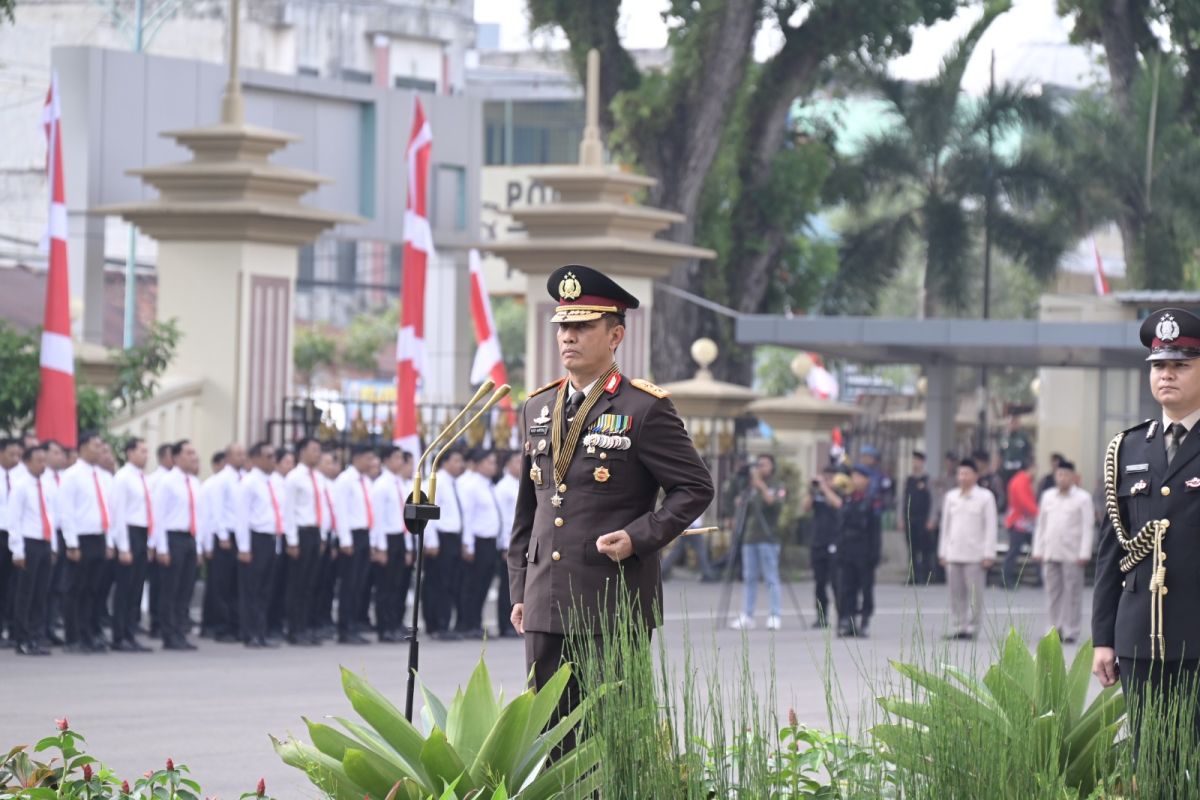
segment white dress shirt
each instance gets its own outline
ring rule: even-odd
[[[411,492],[411,483],[399,475],[385,469],[372,486],[371,497],[374,514],[374,526],[371,531],[371,543],[373,548],[380,550],[387,550],[387,536],[403,534],[407,552],[412,552],[413,537],[408,531],[403,516],[405,500]]]
[[[502,528],[504,533],[505,551],[510,540],[514,522],[518,493],[520,484],[519,480],[506,472],[494,487],[496,498],[500,509]]]
[[[26,538],[45,541],[48,526],[51,551],[57,553],[57,538],[54,534],[55,524],[52,506],[49,498],[39,497],[39,486],[45,486],[27,471],[12,482],[12,490],[8,498],[9,520],[8,546],[14,560],[24,560]],[[43,522],[43,509],[46,516]]]
[[[351,465],[345,469],[335,480],[332,493],[338,530],[337,534],[340,547],[351,547],[353,543],[352,531],[362,529],[371,530],[374,522],[374,511],[370,504],[370,480]]]
[[[1176,444],[1180,444],[1187,439],[1190,434],[1200,422],[1200,408],[1178,421],[1187,431]],[[1164,409],[1162,416],[1162,430],[1165,440],[1165,433],[1167,429],[1173,422]]]
[[[321,485],[323,478],[315,470],[299,463],[284,479],[285,495],[284,499],[285,531],[288,546],[298,546],[299,542],[298,528],[303,527],[317,527],[323,529],[327,528],[329,515],[322,498]]]
[[[465,552],[474,554],[476,539],[497,539],[497,549],[505,549],[501,513],[491,480],[474,471],[468,471],[459,478],[456,486],[462,507],[463,530],[462,543]]]
[[[12,490],[13,475],[10,471],[0,467],[0,530],[7,531],[9,522],[7,512],[8,501]]]
[[[199,532],[204,513],[202,487],[198,479],[175,467],[157,481],[152,490],[152,504],[154,511],[154,528],[151,533],[154,550],[160,554],[169,554],[169,541],[168,532],[190,532],[196,540],[197,553],[203,553]]]
[[[119,469],[112,483],[110,494],[110,512],[112,520],[111,528],[114,545],[122,553],[128,553],[130,549],[128,530],[128,525],[147,528],[152,511],[149,483],[143,471],[132,464],[128,463]]]
[[[1038,518],[1033,540],[1032,555],[1046,561],[1077,563],[1082,560],[1090,560],[1092,556],[1095,522],[1093,501],[1090,492],[1073,485],[1065,494],[1056,487],[1047,490],[1041,495]]]
[[[336,525],[336,511],[333,505],[333,483],[322,474],[318,474],[318,483],[323,501],[323,513],[321,529],[322,541],[328,541],[337,536]]]
[[[111,492],[112,476],[100,467],[89,464],[81,459],[63,474],[57,501],[59,523],[68,550],[79,548],[79,535],[100,534],[105,536],[107,545],[114,545],[112,534]]]
[[[424,546],[431,549],[440,547],[439,534],[445,532],[454,534],[462,532],[462,506],[457,487],[457,480],[443,469],[437,471],[437,495],[435,499],[440,509],[440,518],[429,522],[424,537]]]
[[[212,483],[212,506],[209,510],[209,516],[213,530],[221,541],[227,541],[232,533],[237,529],[241,506],[240,484],[244,479],[244,474],[230,465],[225,465],[221,470],[209,479]]]
[[[200,494],[201,500],[201,515],[197,522],[198,527],[197,536],[200,551],[207,555],[211,555],[216,549],[214,538],[220,528],[218,513],[221,495],[223,490],[221,473],[219,471],[201,482]],[[225,538],[227,539],[229,535],[226,531]]]
[[[269,476],[255,466],[241,482],[240,494],[242,503],[242,511],[238,516],[238,524],[235,529],[239,552],[250,552],[251,532],[284,535],[284,502],[285,490],[282,477],[273,471]]]
[[[974,486],[965,494],[957,487],[947,492],[943,501],[941,527],[938,545],[938,558],[953,563],[974,563],[986,560],[995,560],[997,553],[997,510],[995,498],[991,491],[979,486]]]

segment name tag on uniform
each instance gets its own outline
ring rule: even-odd
[[[1133,473],[1147,472],[1149,469],[1149,463],[1142,463],[1140,464],[1134,464],[1126,465],[1125,470],[1126,474]]]
[[[546,435],[549,433],[548,426],[543,425],[539,426],[530,426],[529,430],[529,434],[533,436]]]

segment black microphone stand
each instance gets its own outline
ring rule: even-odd
[[[421,597],[424,555],[423,538],[424,531],[429,521],[440,519],[440,508],[435,504],[427,502],[428,496],[422,491],[419,498],[410,493],[405,503],[404,517],[408,530],[414,534],[416,551],[414,600],[412,611],[412,622],[409,632],[409,645],[408,676],[406,693],[405,714],[408,721],[412,722],[416,678],[418,670],[419,654],[418,626]]]

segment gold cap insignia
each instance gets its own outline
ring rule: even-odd
[[[596,467],[593,473],[595,481],[598,482],[603,483],[608,481],[610,477],[610,472],[607,467]]]
[[[559,284],[559,295],[561,300],[569,301],[577,299],[582,293],[582,288],[580,283],[574,273],[568,272]]]

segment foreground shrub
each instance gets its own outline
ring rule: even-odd
[[[15,746],[0,763],[0,798],[17,798],[27,800],[199,800],[202,790],[197,782],[188,777],[188,768],[167,758],[164,769],[148,771],[131,786],[128,781],[119,779],[114,772],[80,749],[79,745],[85,741],[82,735],[70,729],[68,719],[55,720],[57,735],[42,739],[33,748],[32,753],[58,751],[47,761],[39,760],[32,755],[28,746]],[[256,791],[244,793],[241,799],[263,798],[267,800],[265,782],[260,778]]]
[[[587,712],[592,702],[586,699],[575,711],[549,728],[572,671],[564,665],[541,691],[527,690],[505,705],[503,695],[496,695],[482,659],[471,676],[465,691],[458,691],[448,707],[422,685],[424,734],[363,678],[343,668],[342,679],[345,695],[366,725],[336,717],[343,730],[305,719],[312,745],[293,739],[271,741],[284,762],[305,772],[317,787],[334,800],[424,800],[430,796],[447,800],[510,798],[517,800],[589,797],[599,783],[595,768],[600,754],[598,742],[586,740],[564,757],[545,767],[546,757]]]
[[[1118,759],[1114,744],[1124,720],[1125,702],[1118,686],[1103,690],[1085,709],[1093,652],[1090,642],[1079,649],[1068,671],[1056,630],[1041,639],[1034,656],[1014,630],[1009,633],[999,660],[991,665],[981,680],[949,664],[931,672],[912,664],[894,663],[894,667],[909,683],[909,695],[879,698],[879,704],[898,721],[875,726],[871,732],[881,746],[881,755],[895,765],[904,797],[973,798],[1002,797],[1041,798],[1088,797],[1113,774]]]

